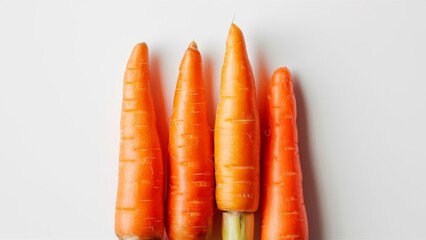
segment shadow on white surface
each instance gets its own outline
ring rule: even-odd
[[[208,114],[208,121],[210,128],[212,132],[212,140],[213,138],[215,119],[216,109],[216,105],[214,101],[213,80],[214,82],[213,75],[214,71],[220,71],[220,69],[214,69],[213,62],[213,60],[208,56],[203,56],[202,62],[203,70],[204,84],[206,97]]]
[[[267,128],[267,118],[266,113],[267,93],[268,87],[270,80],[271,75],[268,66],[267,58],[262,51],[262,47],[257,50],[256,58],[252,63],[254,63],[255,69],[253,69],[255,73],[255,77],[257,94],[257,99],[259,107],[261,138],[260,163],[260,169],[261,175],[260,182],[260,199],[259,208],[255,215],[255,234],[254,232],[255,239],[260,239],[261,230],[261,226],[262,199],[264,191],[263,190],[263,182],[262,180],[263,170],[264,152],[266,139],[265,136],[265,132]]]
[[[168,165],[168,134],[169,128],[168,119],[165,102],[164,101],[164,90],[162,85],[163,81],[161,73],[161,66],[159,56],[155,54],[150,53],[150,71],[151,77],[150,81],[153,100],[157,121],[157,129],[159,136],[163,155],[164,171],[164,191],[165,193],[164,198],[166,198],[168,185],[167,181]],[[166,201],[164,201],[164,211],[166,211]],[[166,230],[165,232],[163,239],[167,239],[166,234]],[[164,212],[164,216],[166,216],[166,212]],[[165,223],[166,225],[166,219],[164,219]]]
[[[294,91],[296,99],[297,109],[297,118],[298,134],[299,152],[303,177],[303,184],[305,205],[308,217],[309,235],[310,239],[323,240],[324,238],[322,230],[322,220],[323,218],[321,210],[320,197],[318,193],[317,181],[314,162],[314,158],[311,154],[309,132],[309,118],[306,104],[304,100],[303,91],[299,79],[295,73],[292,73]]]

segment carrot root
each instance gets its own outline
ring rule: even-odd
[[[202,63],[201,55],[195,42],[191,42],[188,47],[181,62],[170,121],[169,142],[169,165],[167,209],[167,222],[166,227],[168,238],[172,240],[195,240],[208,239],[212,232],[214,208],[214,190],[213,145],[209,128],[207,104],[203,80]]]
[[[297,127],[296,121],[297,115],[296,102],[293,90],[290,71],[284,67],[280,67],[274,73],[268,90],[267,109],[267,114],[269,134],[266,138],[263,179],[263,194],[261,240],[289,239],[296,240],[305,240],[309,239],[309,235],[307,217],[304,202],[302,180],[302,171],[299,157]]]
[[[115,216],[115,233],[119,239],[128,240],[155,239],[162,239],[164,232],[164,209],[163,202],[164,174],[162,152],[156,126],[156,120],[154,107],[150,89],[149,57],[148,48],[144,42],[135,46],[129,58],[125,73],[123,84],[122,113],[121,111],[119,166]]]

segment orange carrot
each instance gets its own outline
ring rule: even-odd
[[[162,239],[164,234],[163,183],[163,163],[161,147],[156,127],[156,118],[150,88],[150,76],[148,60],[148,49],[146,43],[139,43],[133,50],[127,64],[124,78],[122,111],[121,116],[121,133],[119,163],[119,173],[115,220],[115,232],[119,239],[135,240],[140,239]]]
[[[169,145],[169,187],[167,204],[168,208],[167,213],[168,218],[167,231],[169,239],[206,239],[211,235],[213,221],[214,195],[214,186],[213,153],[212,137],[208,125],[208,121],[206,97],[203,80],[201,56],[196,45],[193,41],[189,46],[181,62],[175,94],[170,126]]]
[[[287,68],[283,67],[276,70],[272,78],[268,92],[267,106],[268,128],[267,141],[265,153],[263,181],[264,190],[265,194],[263,198],[261,234],[261,240],[267,240],[286,239],[290,240],[301,239],[299,240],[308,239],[308,227],[307,216],[304,203],[302,184],[302,173],[300,163],[298,148],[298,139],[296,123],[296,105],[290,73]]]
[[[259,116],[253,75],[246,50],[245,42],[242,32],[235,24],[231,24],[226,45],[225,61],[223,65],[219,100],[216,117],[214,141],[216,186],[216,200],[219,209],[226,211],[223,216],[223,239],[253,239],[254,219],[253,213],[257,210],[259,202],[259,176],[260,130]]]

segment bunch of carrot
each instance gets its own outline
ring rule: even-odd
[[[307,218],[303,200],[302,177],[297,143],[296,106],[290,72],[285,68],[279,68],[273,75],[268,92],[267,107],[267,129],[262,191],[260,185],[260,157],[261,139],[258,106],[253,75],[242,32],[235,24],[231,24],[226,46],[215,126],[214,139],[209,129],[206,96],[203,80],[201,55],[195,42],[190,43],[181,61],[175,93],[169,133],[168,164],[163,162],[159,136],[157,132],[156,119],[150,87],[148,51],[145,43],[137,44],[130,57],[124,76],[118,189],[117,193],[115,231],[119,239],[135,240],[144,239],[163,239],[165,228],[169,239],[208,239],[212,232],[215,199],[219,209],[223,211],[222,239],[254,239],[254,212],[258,210],[260,196],[262,196],[262,214],[261,239],[308,239]],[[168,165],[167,194],[164,190],[165,179],[164,174],[166,165]]]

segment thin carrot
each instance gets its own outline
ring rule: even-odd
[[[203,79],[201,55],[195,42],[191,42],[181,62],[175,94],[171,120],[169,140],[169,188],[167,204],[168,208],[167,213],[168,218],[167,231],[169,239],[206,239],[211,235],[213,221],[214,195],[214,185],[213,152],[212,137],[209,129],[206,98]]]
[[[254,218],[253,213],[257,210],[259,202],[259,176],[260,130],[259,116],[253,75],[247,54],[244,37],[241,31],[235,24],[231,24],[226,45],[225,59],[223,65],[219,100],[216,117],[214,141],[216,186],[216,200],[219,209],[226,211],[223,216],[223,239],[252,239],[254,230]]]
[[[290,240],[300,239],[298,240],[308,239],[308,227],[307,216],[304,203],[302,184],[302,173],[300,163],[298,147],[298,139],[296,121],[296,103],[290,73],[287,68],[283,67],[276,70],[273,75],[268,92],[267,106],[268,128],[266,137],[267,139],[264,164],[263,185],[265,193],[263,200],[262,213],[261,240],[267,240],[286,239]]]
[[[123,96],[121,119],[121,133],[119,163],[119,173],[115,220],[115,232],[119,239],[135,240],[142,239],[162,239],[164,234],[164,217],[163,196],[164,182],[162,153],[156,127],[156,118],[150,88],[150,76],[148,58],[148,49],[146,43],[140,43],[134,48],[128,61],[124,77]]]

